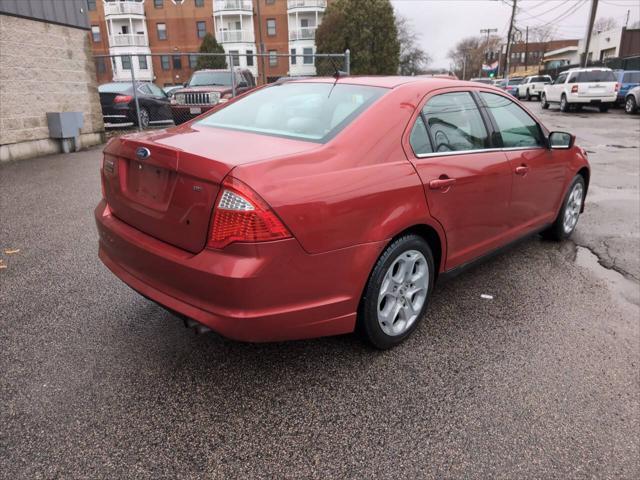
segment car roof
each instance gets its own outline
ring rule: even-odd
[[[407,84],[425,84],[435,89],[450,86],[467,85],[478,86],[478,82],[463,81],[450,78],[417,76],[343,76],[338,79],[339,83],[356,85],[380,87],[392,89]],[[336,81],[335,77],[309,77],[309,78],[293,80],[286,83],[332,83]]]
[[[566,72],[578,72],[597,71],[613,71],[609,68],[603,67],[592,67],[584,68],[578,67],[580,68],[574,68],[566,70]]]

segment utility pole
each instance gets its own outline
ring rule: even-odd
[[[525,72],[527,71],[528,67],[528,32],[529,28],[527,25],[526,29],[525,44]]]
[[[628,26],[629,19],[630,15],[630,11],[628,8],[626,15],[625,28],[629,27]]]
[[[262,35],[262,19],[260,9],[260,1],[256,1],[256,13],[258,28],[258,33],[259,39],[258,44],[260,68],[260,76],[262,80],[263,85],[267,83],[266,80],[265,64],[263,36]]]
[[[584,41],[584,50],[582,53],[582,67],[585,68],[588,62],[588,57],[590,42],[591,37],[596,16],[597,9],[598,5],[598,0],[591,0],[591,6],[590,11],[589,22],[586,34]]]
[[[487,29],[481,29],[480,31],[481,35],[486,33],[487,37],[486,36],[485,53],[485,57],[488,63],[488,48],[490,36],[491,33],[495,33],[499,30],[496,28],[491,28]],[[482,74],[482,66],[481,64],[479,75],[481,78]]]
[[[508,33],[507,39],[506,56],[506,64],[505,68],[504,75],[507,81],[507,86],[508,84],[509,73],[510,61],[511,49],[512,35],[517,5],[517,0],[513,0],[512,11]]]

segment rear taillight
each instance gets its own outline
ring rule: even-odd
[[[577,93],[578,91],[578,85],[573,85],[571,89],[571,93]]]
[[[274,212],[250,187],[239,180],[228,176],[223,183],[214,208],[213,219],[208,244],[212,248],[222,248],[234,242],[258,242],[282,239],[291,237],[291,234]]]
[[[114,103],[129,103],[133,98],[132,96],[128,95],[117,95],[114,99]]]
[[[620,84],[618,83],[616,83],[615,86],[615,92],[618,92],[620,88]]]

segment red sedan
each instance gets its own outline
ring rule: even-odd
[[[358,330],[377,348],[390,348],[409,336],[425,313],[435,282],[526,236],[540,232],[558,240],[571,236],[582,211],[591,173],[585,153],[568,133],[550,132],[515,99],[499,89],[482,84],[445,79],[417,77],[355,78],[297,80],[262,88],[179,127],[112,139],[105,149],[101,172],[104,196],[94,212],[100,237],[99,257],[114,274],[144,296],[185,317],[200,330],[211,329],[227,337],[245,341],[276,341],[342,334]]]

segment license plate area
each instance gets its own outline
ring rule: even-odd
[[[199,107],[191,107],[190,110],[190,114],[192,114],[197,115],[202,113],[202,109]]]
[[[160,167],[131,160],[127,172],[125,189],[129,197],[139,203],[152,208],[159,209],[166,209],[170,201],[176,173]]]

